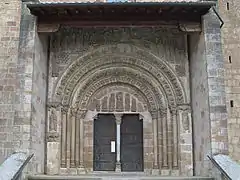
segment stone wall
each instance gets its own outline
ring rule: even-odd
[[[16,151],[21,151],[29,153],[33,152],[35,156],[28,167],[31,172],[36,172],[43,173],[44,169],[44,132],[46,95],[46,74],[46,65],[44,65],[45,56],[43,58],[44,51],[41,47],[41,42],[36,32],[35,18],[29,14],[24,4],[23,4],[18,0],[4,0],[0,2],[0,77],[1,75],[0,84],[0,164],[10,154]]]
[[[19,0],[1,0],[0,3],[0,165],[9,154],[18,149],[21,145],[21,140],[23,137],[22,133],[25,127],[21,126],[20,120],[16,119],[14,109],[15,101],[16,97],[15,97],[17,90],[20,86],[20,82],[16,78],[18,71],[18,65],[17,67],[18,54],[19,34],[20,24],[21,4]]]
[[[232,158],[240,163],[240,102],[240,59],[239,61],[240,53],[240,2],[237,0],[223,0],[219,2],[219,11],[222,18],[224,22],[224,26],[222,28],[222,37],[224,57],[225,69],[225,76],[226,96],[228,116],[228,124],[229,146],[229,153]]]
[[[18,48],[18,52],[16,52],[16,58],[15,67],[17,72],[15,76],[16,88],[14,93],[15,97],[14,102],[14,122],[9,124],[10,126],[9,132],[13,132],[15,139],[11,139],[13,144],[16,140],[18,144],[11,148],[15,151],[23,151],[29,153],[34,153],[34,157],[28,165],[27,170],[33,173],[44,173],[44,147],[45,128],[46,90],[46,79],[47,70],[46,61],[46,42],[43,38],[39,36],[36,30],[36,18],[29,14],[26,4],[22,4],[21,14],[18,15],[19,19],[21,17],[19,38],[19,42],[17,44]],[[16,125],[20,130],[14,129]]]

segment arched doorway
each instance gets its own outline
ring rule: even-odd
[[[93,158],[94,154],[94,119],[99,114],[112,114],[115,116],[118,114],[124,115],[133,113],[140,115],[143,120],[143,162],[144,172],[165,175],[192,174],[192,138],[190,109],[187,103],[185,92],[179,79],[167,62],[142,49],[130,44],[113,44],[115,45],[102,46],[93,51],[82,56],[73,62],[59,78],[53,93],[53,99],[60,104],[54,105],[50,108],[48,143],[48,165],[50,172],[74,174],[92,172],[94,168]],[[51,157],[55,154],[54,158],[55,166]],[[122,53],[122,48],[125,48],[126,53]],[[132,53],[127,53],[130,48]]]

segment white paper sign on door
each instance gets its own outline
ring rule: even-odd
[[[115,141],[111,141],[111,152],[115,152]]]

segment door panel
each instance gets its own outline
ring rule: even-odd
[[[93,159],[94,163],[93,170],[96,171],[115,171],[116,154],[115,152],[111,152],[111,141],[115,141],[116,143],[116,131],[115,118],[113,114],[99,114],[97,119],[95,120],[94,121],[94,154]]]
[[[143,124],[142,120],[139,120],[139,115],[124,115],[122,120],[121,129],[121,165],[122,171],[128,172],[135,171],[143,171]]]

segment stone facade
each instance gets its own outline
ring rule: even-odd
[[[218,2],[220,13],[225,23],[222,29],[224,59],[221,50],[219,20],[212,10],[202,18],[202,33],[193,33],[188,35],[177,28],[100,28],[78,29],[65,27],[50,36],[37,32],[36,18],[30,15],[24,3],[16,0],[1,0],[0,5],[0,72],[1,76],[0,83],[0,163],[12,152],[21,150],[35,153],[34,157],[27,169],[30,173],[40,173],[56,174],[63,173],[72,174],[92,172],[93,141],[93,119],[97,113],[139,113],[144,121],[144,163],[146,173],[165,175],[192,175],[194,170],[195,175],[208,175],[212,167],[206,155],[220,153],[228,153],[238,162],[240,149],[239,143],[240,137],[239,102],[239,74],[238,65],[239,31],[238,24],[240,3],[236,0]],[[224,86],[224,67],[226,77]],[[47,2],[60,2],[53,0]]]

